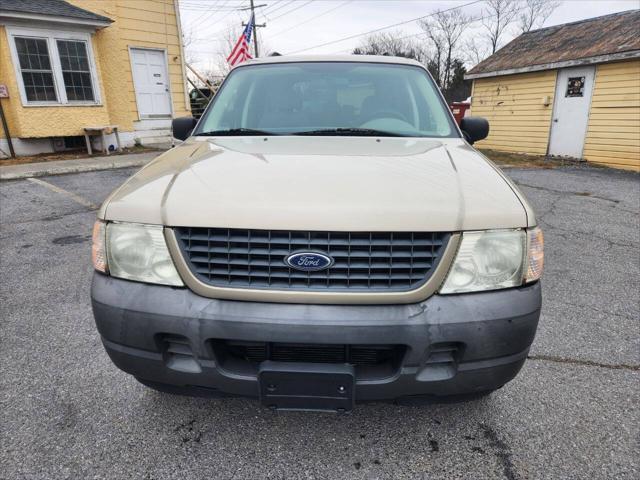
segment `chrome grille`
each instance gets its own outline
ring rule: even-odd
[[[450,236],[446,233],[408,232],[343,232],[287,231],[180,227],[174,229],[182,253],[193,274],[203,282],[211,286],[264,289],[285,289],[323,291],[403,291],[415,289],[426,282],[442,255]],[[286,256],[299,251],[321,252],[333,258],[335,262],[329,269],[313,272],[304,272],[293,269],[285,263]]]

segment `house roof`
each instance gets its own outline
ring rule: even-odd
[[[464,78],[469,79],[558,68],[569,66],[598,63],[640,56],[640,10],[631,10],[618,13],[536,30],[525,33],[516,38],[504,47],[471,69]]]
[[[71,4],[64,0],[2,0],[0,3],[0,16],[15,16],[13,14],[62,17],[86,22],[111,23],[114,21],[109,18],[78,7]]]

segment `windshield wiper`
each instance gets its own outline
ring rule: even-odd
[[[308,131],[295,132],[294,135],[308,135],[312,136],[319,135],[325,135],[330,136],[334,135],[357,136],[375,136],[398,137],[408,136],[399,133],[373,129],[350,127],[345,128],[336,128],[312,130]]]
[[[275,135],[281,135],[278,133],[256,129],[246,128],[230,128],[232,129],[217,130],[202,132],[195,135],[198,136],[252,136]]]

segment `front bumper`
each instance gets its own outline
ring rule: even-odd
[[[318,305],[261,303],[203,298],[186,289],[144,284],[117,279],[95,273],[91,293],[94,316],[105,347],[113,362],[121,369],[144,381],[188,388],[202,388],[233,395],[259,396],[258,375],[249,371],[237,371],[227,368],[215,352],[214,341],[225,340],[302,344],[401,345],[406,347],[400,361],[389,375],[381,377],[356,375],[355,401],[362,401],[422,395],[442,396],[474,393],[498,388],[514,378],[522,366],[535,335],[541,307],[541,288],[539,283],[520,288],[491,292],[445,296],[435,295],[420,303],[405,305]],[[166,351],[164,339],[168,337],[182,339],[190,356],[176,356]],[[443,345],[455,345],[456,351],[446,365],[433,361],[434,350]]]

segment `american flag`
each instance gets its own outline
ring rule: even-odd
[[[252,15],[244,30],[240,36],[231,53],[227,58],[227,61],[232,67],[245,61],[253,58],[249,52],[252,33],[255,20],[254,15]]]

